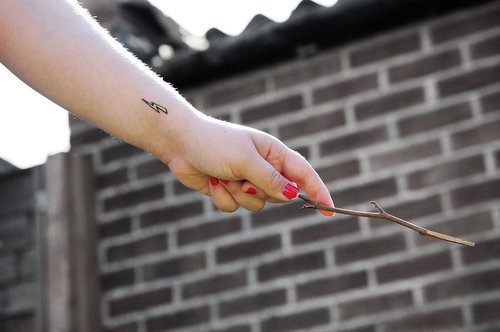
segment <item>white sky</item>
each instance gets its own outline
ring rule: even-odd
[[[67,122],[68,116],[67,112],[51,102],[24,84],[0,64],[0,157],[20,168],[25,168],[44,163],[48,155],[69,150],[69,130]],[[247,0],[243,1],[225,0],[212,0],[208,1],[192,0],[149,0],[192,34],[201,36],[210,28],[215,27],[228,34],[233,35],[239,34],[253,17],[259,13],[279,22],[286,20],[301,0]],[[338,0],[314,0],[318,3],[328,7],[335,4]]]

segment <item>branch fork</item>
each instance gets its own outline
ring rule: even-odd
[[[304,204],[300,209],[313,209],[329,211],[342,214],[360,217],[364,217],[382,219],[396,223],[408,228],[418,233],[423,236],[427,236],[438,239],[471,247],[475,246],[474,242],[462,239],[441,233],[430,230],[414,224],[405,220],[388,213],[379,205],[375,201],[369,202],[379,211],[375,212],[359,211],[329,206],[313,201],[303,194],[299,194],[298,197],[305,201],[308,204]]]

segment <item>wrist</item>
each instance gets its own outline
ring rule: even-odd
[[[167,164],[176,156],[186,150],[191,136],[193,128],[200,119],[202,114],[196,110],[190,105],[186,103],[182,103],[173,107],[168,108],[168,114],[158,114],[153,125],[154,131],[145,135],[147,139],[145,150],[149,151],[154,156],[166,164]]]

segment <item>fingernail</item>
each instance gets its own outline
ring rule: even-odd
[[[249,188],[245,191],[247,194],[255,195],[257,192],[255,188],[251,187]]]
[[[219,180],[218,179],[214,177],[210,177],[209,180],[212,186],[213,185],[217,185],[219,182]]]
[[[219,179],[220,181],[221,182],[226,185],[231,181],[227,180]]]
[[[298,188],[293,185],[289,183],[287,183],[283,191],[283,195],[289,199],[293,199],[297,197],[300,191]]]

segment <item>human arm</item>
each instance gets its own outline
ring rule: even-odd
[[[171,87],[126,51],[107,34],[79,6],[64,0],[7,0],[0,3],[0,60],[18,76],[31,86],[66,109],[125,141],[149,152],[167,164],[179,180],[189,187],[211,196],[215,203],[221,210],[230,211],[241,205],[251,210],[259,210],[266,201],[286,201],[290,199],[284,193],[288,183],[294,182],[312,198],[325,204],[332,204],[328,190],[305,159],[268,134],[246,127],[225,123],[208,117],[197,111]],[[142,100],[164,106],[168,113],[156,112]],[[226,184],[212,184],[210,177],[231,180]],[[251,187],[256,189],[255,196],[244,193]]]

